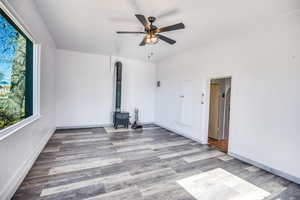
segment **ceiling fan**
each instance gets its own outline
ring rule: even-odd
[[[145,31],[138,32],[124,31],[117,31],[117,34],[145,34],[144,38],[140,44],[140,46],[144,46],[147,44],[155,44],[157,43],[159,39],[168,43],[172,45],[176,43],[176,41],[170,38],[160,34],[160,33],[172,31],[182,29],[186,28],[184,27],[186,26],[182,23],[180,23],[165,27],[161,28],[158,27],[152,24],[156,21],[156,18],[151,16],[147,20],[145,16],[140,14],[135,14],[136,18],[141,22],[145,29]]]

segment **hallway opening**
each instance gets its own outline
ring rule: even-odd
[[[209,146],[212,146],[224,152],[228,152],[229,129],[230,113],[230,108],[231,86],[231,78],[219,78],[217,79],[211,79],[210,84],[210,95],[209,118],[208,140]]]

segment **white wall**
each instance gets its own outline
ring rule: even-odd
[[[122,110],[131,112],[133,117],[133,112],[136,107],[140,109],[140,121],[147,123],[154,121],[155,88],[156,74],[156,66],[151,63],[123,58],[112,58],[112,62],[110,62],[110,57],[102,55],[92,54],[63,50],[57,50],[57,65],[56,88],[56,99],[57,103],[56,108],[56,123],[58,127],[94,126],[104,125],[112,123],[112,116],[113,106],[115,99],[113,98],[114,90],[114,71],[110,64],[118,60],[123,63]]]
[[[209,44],[166,59],[157,64],[157,79],[161,81],[162,87],[157,89],[156,106],[156,120],[159,124],[202,142],[207,143],[208,105],[208,85],[209,79],[227,76],[232,76],[232,94],[229,151],[234,154],[295,177],[300,178],[300,163],[298,158],[300,154],[299,144],[300,140],[299,130],[300,96],[299,92],[300,78],[300,17],[299,12],[284,16],[251,28],[221,40],[217,40]],[[193,115],[193,127],[182,126],[176,122],[179,107],[177,103],[178,84],[182,80],[193,80],[193,112],[189,114]],[[205,104],[201,106],[201,92],[206,93]]]
[[[30,168],[32,164],[55,129],[55,80],[55,46],[53,41],[44,24],[36,10],[34,3],[30,0],[10,0],[11,3],[23,21],[36,38],[42,45],[41,70],[41,97],[41,113],[42,117],[38,120],[0,141],[0,156],[1,160],[0,169],[0,199],[9,199],[13,194]]]

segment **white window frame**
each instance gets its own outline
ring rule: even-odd
[[[0,7],[11,19],[21,30],[32,42],[33,44],[33,100],[33,115],[19,122],[1,130],[0,131],[0,141],[17,132],[21,129],[33,123],[41,118],[42,118],[42,116],[40,112],[40,76],[41,54],[41,45],[35,38],[13,8],[7,0],[1,0],[0,3]]]

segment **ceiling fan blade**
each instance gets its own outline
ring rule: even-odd
[[[176,41],[165,36],[158,34],[157,33],[158,38],[172,45],[176,43]]]
[[[140,42],[139,46],[145,46],[146,44],[146,36],[141,43]]]
[[[138,32],[126,31],[118,31],[115,33],[120,34],[145,34],[145,32],[140,32],[136,31]]]
[[[149,24],[145,16],[143,15],[137,14],[135,15],[137,18],[143,25],[146,29],[149,29]]]
[[[184,27],[186,26],[182,23],[179,23],[177,24],[165,27],[158,29],[158,31],[159,33],[171,31],[182,29],[186,28]]]

